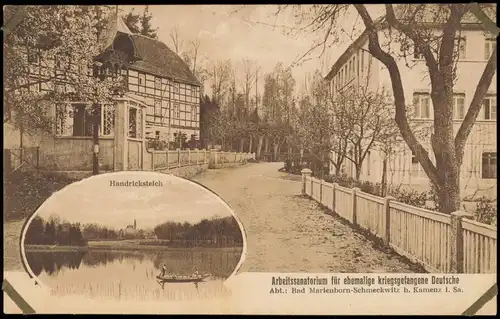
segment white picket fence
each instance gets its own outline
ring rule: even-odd
[[[358,188],[351,189],[311,177],[309,170],[302,174],[302,192],[349,222],[365,230],[379,238],[396,252],[420,264],[429,272],[456,273],[497,273],[496,261],[497,231],[496,227],[484,224],[468,219],[472,217],[463,212],[456,212],[449,215],[400,203],[389,197],[383,198],[362,192]]]

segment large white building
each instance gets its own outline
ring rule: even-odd
[[[475,194],[481,196],[496,195],[497,162],[496,131],[496,74],[495,74],[475,125],[467,140],[461,172],[461,198]],[[465,24],[461,32],[456,83],[454,87],[454,102],[453,109],[455,130],[459,129],[483,71],[496,43],[496,38],[487,33],[477,23]],[[326,78],[330,83],[331,92],[335,94],[341,90],[353,84],[367,83],[368,88],[373,90],[383,87],[391,90],[391,83],[389,72],[381,62],[371,56],[368,50],[368,39],[366,31],[351,44],[335,63]],[[427,66],[422,57],[417,54],[397,60],[403,83],[406,101],[414,101],[407,108],[413,107],[415,120],[432,125],[433,121],[432,102],[430,95],[430,83]],[[402,151],[388,159],[388,183],[396,186],[400,185],[426,191],[431,183],[420,164],[407,146],[403,143]],[[376,183],[382,181],[382,154],[376,150],[371,150],[364,162],[360,179]],[[379,32],[379,38],[386,50],[390,48],[391,52],[401,52],[401,44],[395,41],[389,42],[388,31],[382,27]],[[350,176],[355,177],[355,166],[346,159],[344,170]],[[433,154],[430,144],[430,139],[422,139],[421,143],[428,151],[432,160]]]

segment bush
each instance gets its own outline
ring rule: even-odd
[[[4,176],[4,220],[17,220],[25,218],[33,214],[38,207],[55,192],[74,182],[80,180],[66,176],[61,174],[48,172],[27,172],[17,171],[7,176]]]
[[[336,183],[342,187],[351,188],[358,187],[362,192],[377,196],[382,197],[382,185],[379,183],[374,183],[367,181],[358,181],[344,174],[342,175],[331,175],[325,176],[324,181],[332,183]],[[387,194],[393,197],[398,201],[409,205],[424,208],[429,197],[427,193],[413,190],[406,190],[399,187],[388,189]]]
[[[412,189],[408,190],[398,187],[396,188],[392,188],[388,190],[388,195],[392,196],[399,202],[409,205],[421,208],[426,208],[426,203],[429,197],[427,192],[420,192]]]
[[[485,197],[480,197],[475,210],[474,215],[476,216],[476,220],[479,222],[490,225],[495,225],[496,227],[497,217],[497,209],[495,205],[493,204],[494,202],[490,200]]]

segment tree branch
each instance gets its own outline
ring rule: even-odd
[[[395,114],[395,120],[402,136],[411,150],[416,154],[417,158],[430,179],[435,185],[440,185],[441,182],[436,168],[430,160],[427,152],[416,138],[411,129],[407,119],[404,91],[401,75],[396,62],[392,56],[381,49],[378,34],[373,21],[365,6],[361,4],[355,4],[354,6],[360,15],[368,31],[370,53],[387,67],[390,75],[396,111]]]

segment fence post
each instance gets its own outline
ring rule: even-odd
[[[190,149],[187,150],[188,158],[188,166],[192,165],[191,164],[191,154]]]
[[[357,192],[361,190],[357,187],[352,189],[352,198],[351,196],[352,202],[352,206],[351,204],[352,210],[352,223],[355,225],[357,225],[357,204],[356,206],[357,200]]]
[[[472,215],[462,211],[457,211],[450,214],[451,238],[451,245],[452,245],[450,250],[451,254],[451,262],[450,267],[451,273],[464,273],[464,255],[463,238],[462,221],[464,217],[468,218],[472,218]]]
[[[302,178],[302,195],[307,195],[306,191],[306,187],[307,177],[310,177],[312,173],[311,169],[305,168],[301,170]]]
[[[322,204],[323,187],[323,179],[320,179],[320,190],[319,194],[320,192],[319,196],[320,194],[319,199],[319,203]]]
[[[152,156],[152,161],[151,163],[152,171],[155,171],[155,152],[154,150],[151,152]]]
[[[178,167],[181,167],[181,151],[182,150],[178,149]]]
[[[167,148],[166,155],[166,167],[168,171],[169,169],[169,152],[170,152]]]
[[[384,198],[384,212],[383,216],[384,234],[383,240],[385,245],[389,248],[390,242],[390,202],[396,198],[389,196],[388,196]]]
[[[336,188],[338,184],[334,182],[332,184],[332,212],[336,213],[335,207],[336,203]]]

